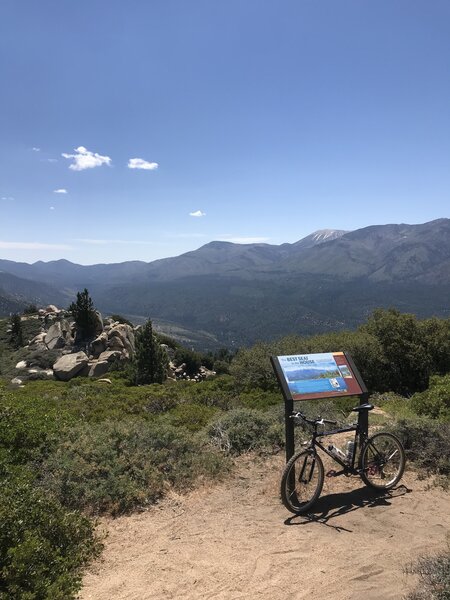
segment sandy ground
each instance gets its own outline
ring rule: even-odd
[[[103,522],[108,534],[103,558],[86,574],[80,599],[85,600],[212,599],[220,600],[251,599],[387,600],[400,599],[415,583],[414,576],[404,574],[404,567],[419,555],[444,549],[450,524],[449,495],[407,471],[398,487],[385,495],[379,495],[365,487],[358,478],[327,478],[322,494],[313,513],[307,517],[293,516],[279,502],[278,490],[283,458],[282,454],[264,460],[249,455],[238,460],[235,473],[226,481],[180,496],[173,495],[146,512]]]

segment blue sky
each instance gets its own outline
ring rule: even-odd
[[[140,259],[148,261],[198,248],[211,240],[293,242],[321,228],[352,229],[382,223],[419,223],[448,216],[450,173],[450,3],[446,0],[277,0],[163,0],[61,2],[57,0],[1,0],[0,13],[0,257],[26,262],[64,258],[84,264]]]

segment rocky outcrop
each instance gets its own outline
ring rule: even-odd
[[[134,355],[135,349],[135,337],[133,328],[130,325],[121,323],[115,323],[107,330],[108,340],[108,348],[112,350],[120,350],[125,354],[126,358],[130,358]]]
[[[63,348],[67,345],[73,344],[73,340],[71,330],[71,325],[67,320],[63,319],[53,323],[48,330],[45,336],[44,342],[49,350]]]
[[[111,363],[118,359],[120,360],[122,356],[121,352],[116,350],[108,350],[102,353],[101,353],[99,357],[98,358],[99,361],[106,361],[109,363]]]
[[[58,359],[58,360],[53,366],[54,375],[56,379],[63,381],[68,381],[75,376],[88,364],[89,360],[87,356],[83,351],[71,354],[67,354]]]
[[[104,327],[101,313],[99,311],[95,311],[95,322],[94,329],[96,334],[100,334],[103,330]]]
[[[110,364],[106,360],[102,361],[90,361],[88,364],[89,368],[88,377],[101,377],[107,373],[109,369]]]
[[[102,332],[91,344],[91,349],[92,355],[96,358],[107,349],[108,341],[108,336],[106,332]]]
[[[21,385],[23,380],[55,378],[62,381],[68,381],[76,376],[102,378],[111,368],[113,362],[131,360],[135,353],[135,335],[139,328],[107,318],[103,320],[102,315],[96,310],[95,338],[91,340],[82,339],[70,312],[60,309],[53,305],[39,310],[39,314],[23,318],[40,319],[41,331],[26,345],[38,357],[30,361],[19,361],[15,367],[20,373],[20,384],[15,380],[15,385]],[[160,344],[167,354],[169,365],[166,375],[173,380],[181,379],[196,382],[215,376],[215,373],[202,366],[196,374],[188,374],[186,364],[179,365],[175,363],[175,350],[166,344]],[[43,355],[50,350],[52,360],[43,359]],[[43,368],[55,361],[55,356],[60,356],[53,365],[53,369]]]

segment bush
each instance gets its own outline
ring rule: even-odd
[[[31,404],[25,399],[19,398],[0,390],[0,420],[1,424],[0,431],[0,453],[10,464],[25,464],[30,462],[37,463],[44,459],[56,444],[61,430],[69,420],[64,411],[55,407],[47,407],[45,399],[37,398]]]
[[[425,420],[411,421],[407,420],[401,420],[389,429],[396,435],[397,435],[404,445],[407,459],[415,463],[417,467],[426,471],[427,473],[441,475],[446,477],[450,477],[450,424],[436,422]]]
[[[127,324],[134,328],[134,326],[132,322],[125,317],[119,314],[112,314],[110,317],[112,320],[118,322],[122,324]]]
[[[421,393],[417,393],[412,397],[410,402],[412,410],[419,415],[429,416],[431,418],[450,421],[450,374],[442,377],[435,376],[430,379],[430,384],[429,389]]]
[[[36,305],[34,304],[30,304],[23,309],[23,314],[26,315],[31,315],[36,314],[38,313],[38,309]]]
[[[211,368],[213,368],[217,375],[228,374],[230,373],[230,363],[223,361],[218,360],[214,362],[211,366]],[[206,364],[207,368],[210,368]]]
[[[202,429],[217,413],[217,408],[196,404],[180,404],[173,409],[167,416],[167,419],[170,424],[176,427],[183,427],[192,432],[196,432]]]
[[[0,489],[0,600],[22,599],[37,600],[66,600],[74,598],[81,585],[81,568],[100,553],[101,545],[94,535],[94,527],[89,520],[78,513],[68,512],[55,500],[32,486],[29,475],[16,475],[2,482]]]
[[[43,369],[47,369],[52,368],[55,363],[60,357],[62,354],[60,350],[52,350],[41,350],[43,351],[35,350],[25,355],[24,360],[26,360],[30,367],[37,367]]]
[[[71,508],[83,508],[92,513],[106,513],[117,514],[155,502],[170,485],[180,489],[190,486],[195,479],[201,476],[213,476],[219,473],[224,464],[220,456],[208,448],[186,431],[160,422],[152,424],[130,421],[119,423],[104,422],[97,424],[76,426],[68,432],[66,438],[44,464],[42,486],[54,493],[63,504]]]
[[[406,569],[407,573],[417,574],[419,577],[419,584],[417,589],[407,595],[405,600],[448,600],[450,597],[450,547],[447,551],[432,557],[422,557],[412,565]]]
[[[186,365],[185,370],[188,376],[192,376],[197,374],[200,368],[201,364],[201,356],[197,353],[186,348],[181,347],[176,350],[174,362],[178,367],[184,363]]]
[[[208,429],[208,433],[213,444],[223,451],[233,454],[240,454],[247,451],[259,448],[266,447],[274,448],[283,446],[283,428],[280,422],[276,420],[273,416],[250,409],[235,409],[217,419]]]

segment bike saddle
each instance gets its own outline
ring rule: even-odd
[[[364,403],[366,404],[359,405],[353,408],[352,411],[359,412],[365,410],[369,411],[373,409],[374,407],[374,405],[368,403]]]

